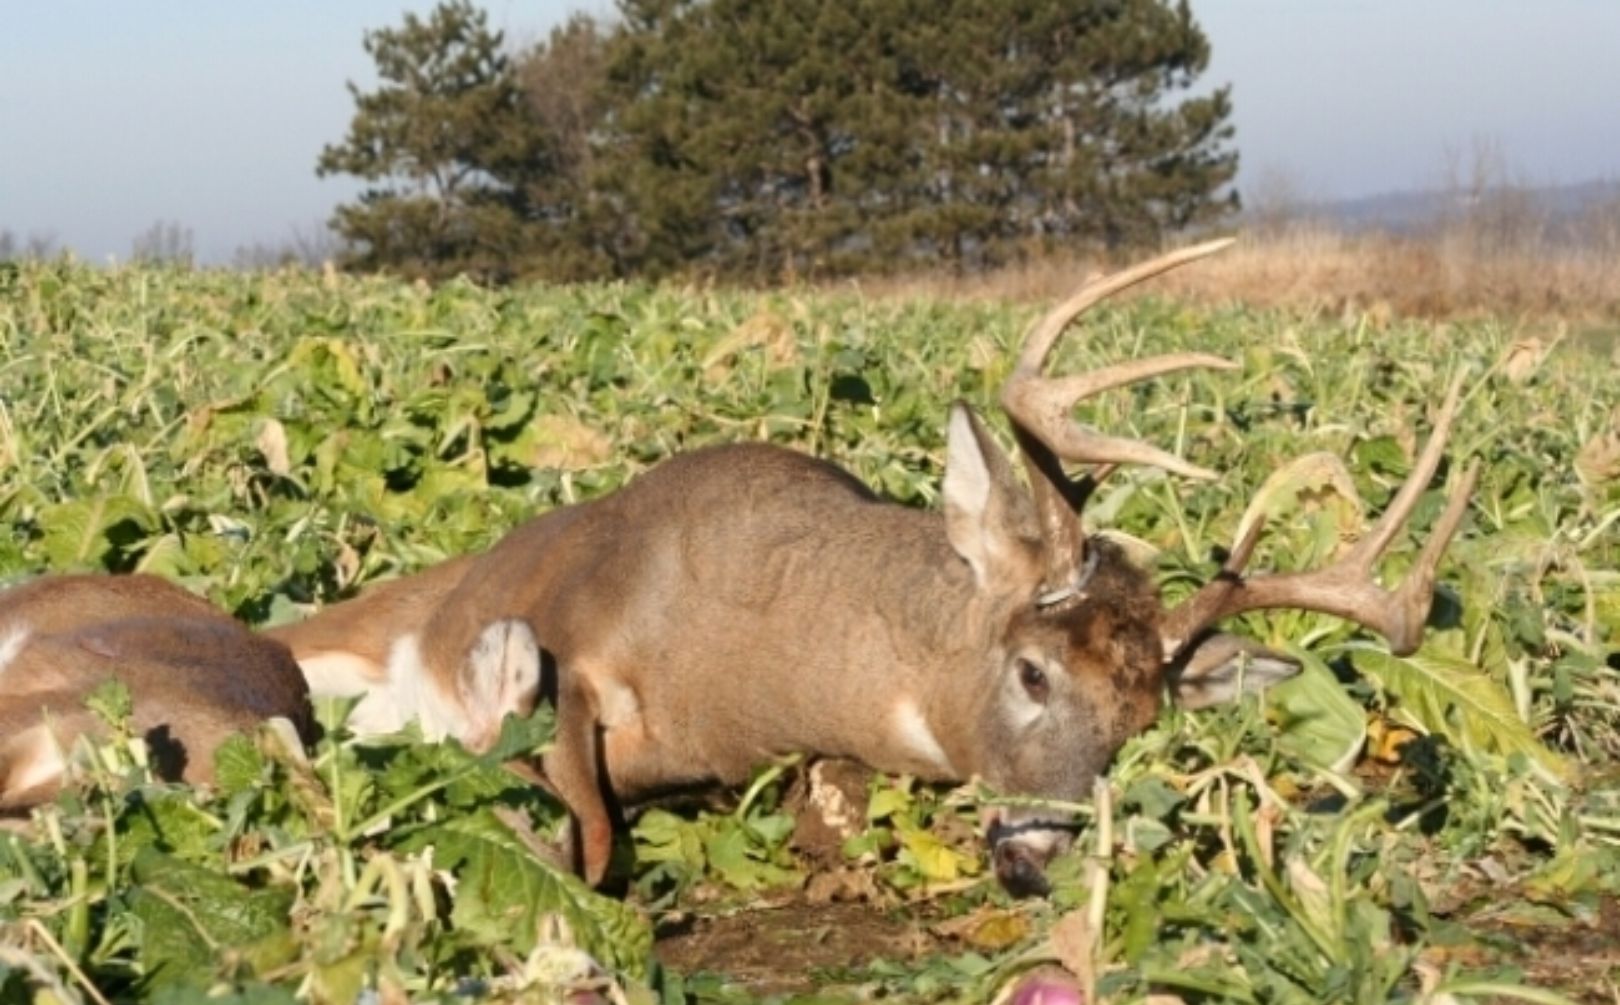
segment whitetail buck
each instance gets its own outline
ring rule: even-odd
[[[1080,376],[1044,378],[1043,363],[1060,334],[1088,307],[1117,291],[1219,249],[1223,241],[1173,253],[1087,285],[1033,326],[1001,400],[1024,458],[1031,491],[1021,488],[1005,455],[965,405],[950,410],[942,515],[886,503],[846,472],[826,462],[760,443],[704,449],[665,461],[616,493],[541,516],[512,532],[486,554],[394,583],[278,631],[320,688],[323,673],[387,680],[390,692],[426,692],[455,692],[492,619],[526,625],[554,663],[559,733],[543,771],[576,816],[586,878],[601,878],[612,841],[608,799],[630,802],[671,787],[741,780],[760,761],[792,751],[855,758],[874,768],[944,781],[979,776],[1004,793],[1068,800],[1083,798],[1121,743],[1153,721],[1166,690],[1188,705],[1206,705],[1295,672],[1291,660],[1210,628],[1224,617],[1261,608],[1302,608],[1350,619],[1385,636],[1399,653],[1416,648],[1429,610],[1437,562],[1465,513],[1476,470],[1457,479],[1431,537],[1401,587],[1387,592],[1372,579],[1373,567],[1435,475],[1458,400],[1453,386],[1413,471],[1369,536],[1338,564],[1317,572],[1243,576],[1259,527],[1240,540],[1218,578],[1167,611],[1151,579],[1105,539],[1083,532],[1079,511],[1102,469],[1133,462],[1205,479],[1213,474],[1145,443],[1100,435],[1067,418],[1073,403],[1099,392],[1187,368],[1233,368],[1218,356],[1184,353],[1128,362]],[[1044,861],[1067,842],[1061,821],[1049,810],[1002,811],[991,835],[996,873],[1012,889],[1039,889]],[[1078,483],[1064,474],[1063,461],[1100,466]]]
[[[287,647],[255,633],[187,590],[152,576],[67,575],[41,578],[0,592],[0,811],[14,811],[52,799],[63,781],[67,752],[79,735],[101,733],[104,725],[85,707],[85,700],[100,684],[116,678],[126,686],[133,700],[131,731],[146,742],[154,772],[165,779],[211,783],[214,751],[230,733],[247,733],[273,717],[285,718],[307,742],[312,729],[306,682]]]

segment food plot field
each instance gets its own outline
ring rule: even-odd
[[[1447,465],[1381,566],[1387,582],[1402,574],[1444,502],[1443,475],[1476,457],[1484,469],[1469,515],[1441,567],[1441,593],[1423,649],[1404,659],[1333,617],[1292,613],[1244,616],[1241,629],[1304,660],[1301,677],[1241,706],[1191,713],[1169,710],[1121,752],[1043,899],[1011,900],[988,875],[977,817],[987,794],[796,761],[766,764],[743,790],[646,808],[622,838],[608,888],[594,893],[552,866],[560,809],[498,768],[495,756],[544,746],[549,714],[512,722],[490,757],[411,741],[358,745],[327,706],[328,739],[307,753],[248,736],[221,750],[216,792],[152,784],[134,741],[76,752],[82,781],[56,805],[0,837],[0,1002],[366,1000],[729,1002],[771,997],[804,1000],[996,1001],[1043,974],[1098,1001],[1616,1001],[1620,981],[1620,340],[1564,338],[1488,323],[1432,325],[1343,316],[1184,307],[1146,296],[1099,312],[1059,350],[1055,373],[1180,349],[1216,352],[1243,363],[1240,372],[1180,374],[1098,397],[1077,414],[1102,430],[1145,438],[1222,474],[1205,484],[1135,469],[1113,474],[1087,512],[1180,597],[1215,571],[1247,510],[1266,513],[1270,529],[1250,566],[1284,570],[1320,566],[1355,539],[1402,481],[1453,374],[1467,375]],[[254,625],[290,619],[374,581],[485,547],[529,515],[608,492],[672,452],[720,441],[772,440],[838,461],[892,500],[937,506],[947,403],[961,397],[989,413],[1033,307],[882,301],[826,292],[738,293],[632,286],[487,290],[291,272],[251,275],[57,264],[0,266],[0,579],[63,570],[147,571],[178,579]],[[834,794],[854,808],[855,826],[833,833],[809,808]],[[127,713],[115,687],[95,703],[115,728]]]

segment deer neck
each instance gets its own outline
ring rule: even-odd
[[[978,589],[964,564],[950,573],[933,576],[933,587],[905,597],[896,609],[884,612],[888,625],[904,625],[907,630],[893,632],[892,649],[898,665],[910,672],[892,674],[898,686],[887,714],[885,741],[893,752],[896,766],[933,780],[963,780],[975,774],[981,761],[977,737],[984,709],[994,696],[998,629],[1011,615],[1013,599],[990,595]]]

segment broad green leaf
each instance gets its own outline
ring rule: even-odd
[[[555,713],[549,702],[541,702],[528,717],[521,717],[510,713],[503,718],[499,735],[491,749],[482,755],[485,760],[497,763],[523,756],[538,755],[551,745],[555,731]]]
[[[877,822],[904,811],[912,805],[913,797],[908,791],[897,786],[885,786],[872,793],[869,801],[867,815],[869,821]]]
[[[223,795],[229,796],[248,789],[261,781],[266,763],[265,759],[250,738],[237,733],[229,737],[214,750],[215,782]]]
[[[219,831],[207,815],[198,812],[191,794],[181,790],[154,786],[128,796],[128,811],[122,819],[122,830],[116,850],[123,861],[130,861],[145,849],[152,849],[194,862],[210,861],[217,854]]]
[[[1135,782],[1124,793],[1122,801],[1128,806],[1136,807],[1151,820],[1165,820],[1173,810],[1185,802],[1187,796],[1158,777],[1146,777]]]
[[[130,870],[134,886],[128,896],[131,909],[141,922],[142,964],[154,986],[182,983],[196,985],[212,982],[228,953],[235,955],[254,972],[263,972],[286,961],[297,948],[284,938],[294,897],[292,891],[281,887],[254,891],[214,872],[149,849],[137,853]]]
[[[308,374],[308,385],[317,388],[341,388],[354,398],[355,403],[363,403],[367,400],[369,388],[353,351],[347,343],[335,338],[308,338],[298,341],[287,359],[289,365]]]
[[[84,705],[105,724],[118,729],[125,729],[134,711],[134,700],[128,685],[120,679],[109,678],[96,686],[85,699]]]
[[[645,974],[651,958],[652,934],[647,922],[630,906],[591,891],[582,881],[541,861],[509,827],[487,808],[445,820],[411,835],[403,847],[415,851],[432,844],[437,865],[455,871],[457,881],[453,918],[457,926],[489,945],[511,944],[524,954],[534,947],[543,915],[556,912],[568,923],[581,947],[605,965],[638,977]]]
[[[134,544],[157,526],[151,510],[133,497],[125,495],[102,495],[48,506],[41,512],[39,521],[44,533],[43,547],[45,555],[53,568],[64,570],[104,564],[116,549]]]
[[[1620,582],[1610,582],[1596,592],[1593,603],[1595,615],[1601,630],[1611,645],[1620,644]]]
[[[676,863],[695,875],[704,865],[703,841],[696,825],[666,810],[654,808],[640,815],[636,822],[633,832],[638,846],[638,856],[650,862]]]
[[[769,861],[769,850],[752,840],[748,831],[739,821],[722,819],[705,836],[704,851],[708,866],[721,881],[740,890],[762,890],[797,882],[801,877],[792,870],[782,868]]]
[[[1457,657],[1422,652],[1401,658],[1364,643],[1351,643],[1342,647],[1353,654],[1357,667],[1377,680],[1425,730],[1442,735],[1462,748],[1489,751],[1504,755],[1522,753],[1558,780],[1569,781],[1575,773],[1566,758],[1542,744],[1517,714],[1510,694],[1485,672]]]
[[[1266,695],[1268,708],[1279,730],[1279,746],[1309,764],[1343,774],[1353,766],[1365,743],[1367,732],[1365,710],[1347,694],[1343,686],[1318,656],[1308,651],[1293,649],[1289,652],[1302,663],[1297,675],[1268,689]]]
[[[531,391],[522,391],[509,396],[500,409],[492,412],[485,417],[482,424],[486,432],[501,433],[518,427],[533,411],[537,396]]]
[[[156,990],[150,999],[151,1005],[297,1005],[299,1000],[293,989],[285,985],[273,986],[255,981],[232,987],[227,991],[184,985],[165,985]]]
[[[191,564],[188,560],[186,547],[179,534],[171,534],[164,535],[147,546],[141,559],[137,564],[135,571],[173,579],[182,576]]]

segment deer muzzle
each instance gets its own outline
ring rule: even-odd
[[[1051,890],[1044,871],[1048,864],[1072,845],[1076,827],[1070,818],[1037,807],[997,807],[988,811],[988,841],[995,875],[1004,888],[1015,897],[1042,896]]]

